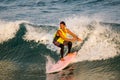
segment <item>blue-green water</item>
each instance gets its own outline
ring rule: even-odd
[[[120,31],[120,10],[119,12],[120,6],[120,1],[118,0],[110,1],[112,0],[54,0],[44,0],[46,1],[38,0],[0,0],[0,80],[120,80]],[[81,38],[82,38],[83,42],[77,42],[73,43],[72,51],[78,51],[78,55],[75,59],[75,63],[70,66],[64,70],[58,73],[54,74],[46,74],[46,71],[50,65],[53,65],[55,61],[59,60],[59,48],[52,44],[53,35],[57,29],[61,20],[64,20],[66,23],[68,28]]]

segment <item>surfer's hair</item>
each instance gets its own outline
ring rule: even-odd
[[[64,21],[61,21],[60,24],[66,25]]]

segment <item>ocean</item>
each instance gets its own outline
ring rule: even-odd
[[[120,80],[120,0],[0,0],[0,80]],[[65,21],[68,29],[69,29],[82,39],[82,42],[73,42],[72,52],[77,51],[78,53],[74,61],[74,63],[58,73],[52,74],[45,74],[49,66],[55,64],[55,62],[59,60],[60,56],[59,51],[61,50],[52,43],[54,34],[59,27],[60,21]],[[67,47],[65,47],[65,52],[67,51]]]

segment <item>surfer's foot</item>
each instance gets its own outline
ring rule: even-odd
[[[59,59],[62,61],[65,61],[64,58]]]
[[[67,53],[67,55],[72,55],[72,53]]]
[[[65,54],[67,55],[71,54],[69,53]]]

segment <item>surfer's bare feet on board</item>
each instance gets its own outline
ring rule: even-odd
[[[65,61],[64,58],[59,59],[62,61]]]
[[[66,56],[70,54],[72,53],[67,53]]]
[[[68,56],[72,56],[74,54],[72,53],[67,53]]]

